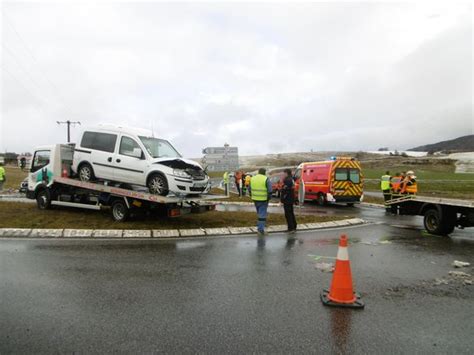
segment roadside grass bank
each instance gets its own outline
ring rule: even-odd
[[[467,199],[474,199],[474,180],[458,181],[429,181],[418,181],[418,195],[433,196],[444,198]],[[364,189],[368,191],[380,191],[380,183],[377,181],[364,181]]]
[[[35,204],[28,204],[16,202],[0,202],[0,228],[35,228],[62,229],[66,228],[79,229],[176,229],[234,227],[246,227],[255,226],[257,217],[255,212],[226,212],[212,211],[196,214],[191,214],[173,218],[169,218],[162,216],[136,216],[132,220],[121,223],[113,221],[108,210],[98,211],[81,210],[70,208],[54,208],[50,210],[39,210]],[[354,216],[335,216],[301,215],[296,214],[298,223],[315,223],[345,219]],[[284,214],[269,214],[267,225],[273,225],[286,224]]]
[[[219,201],[238,202],[253,202],[251,198],[248,195],[240,197],[236,194],[232,193],[229,194],[231,195],[227,198],[221,199],[215,199]],[[224,195],[224,190],[217,188],[213,187],[210,192],[211,194],[220,195]]]
[[[13,190],[18,190],[20,187],[21,182],[28,176],[28,171],[26,168],[23,172],[20,168],[7,165],[8,166],[4,166],[6,175],[6,181],[3,187],[4,190],[15,189]]]
[[[379,204],[383,205],[384,203],[384,198],[382,197],[376,197],[372,196],[364,195],[364,198],[363,202],[375,204]]]

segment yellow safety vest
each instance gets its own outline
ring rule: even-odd
[[[223,180],[225,184],[226,182],[226,185],[229,181],[229,176],[228,172],[225,172],[223,175]]]
[[[2,167],[0,167],[0,181],[3,181],[5,177],[5,169]]]
[[[389,190],[390,188],[390,178],[392,178],[388,175],[383,175],[381,178],[381,190]]]
[[[268,192],[266,182],[268,178],[266,176],[259,174],[257,174],[251,178],[250,183],[251,196],[252,200],[257,201],[264,201],[268,200]]]

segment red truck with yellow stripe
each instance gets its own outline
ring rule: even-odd
[[[334,203],[345,203],[349,205],[356,203],[360,203],[363,199],[363,177],[361,171],[361,165],[355,158],[347,157],[331,157],[329,161],[309,162],[301,163],[297,168],[294,175],[295,181],[295,192],[297,195],[302,183],[304,187],[304,200],[314,200],[323,205],[329,202]]]

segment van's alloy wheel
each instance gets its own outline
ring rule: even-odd
[[[160,174],[155,174],[150,178],[148,182],[148,186],[150,193],[165,196],[168,194],[168,184],[166,178]]]
[[[88,182],[92,180],[94,176],[92,168],[89,164],[85,164],[81,166],[78,173],[80,180],[84,182]]]

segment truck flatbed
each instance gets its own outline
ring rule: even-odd
[[[425,203],[441,204],[449,206],[464,207],[469,207],[474,208],[474,201],[470,200],[463,200],[443,198],[436,197],[432,197],[413,195],[408,195],[400,197],[389,200],[384,204],[389,205],[402,203],[408,201],[415,201]]]
[[[427,231],[433,234],[444,235],[448,235],[453,232],[455,227],[463,228],[474,226],[474,200],[462,200],[445,198],[411,195],[405,195],[403,196],[397,195],[385,202],[385,206],[394,214],[413,215],[419,215],[424,217],[424,225]]]
[[[167,204],[187,202],[198,202],[206,200],[221,199],[228,198],[224,195],[213,195],[209,194],[190,197],[188,196],[162,196],[142,191],[111,186],[100,183],[85,182],[75,179],[63,177],[54,177],[53,182],[78,188],[93,191],[100,193],[108,193],[117,196],[126,197],[151,202]]]

